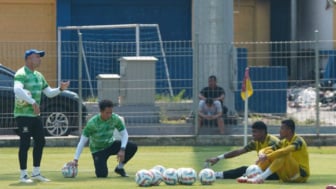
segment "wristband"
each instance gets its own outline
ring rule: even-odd
[[[220,154],[222,155],[217,156],[218,159],[225,159],[225,154]]]
[[[119,149],[125,151],[126,148],[124,147],[122,147]]]

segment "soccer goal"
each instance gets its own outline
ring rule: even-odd
[[[173,97],[173,92],[171,82],[166,56],[158,24],[123,24],[121,25],[102,25],[80,26],[70,26],[58,27],[58,82],[61,79],[67,79],[78,80],[79,88],[83,88],[83,97],[96,96],[96,82],[93,82],[98,74],[103,74],[120,73],[120,69],[118,61],[120,57],[127,56],[153,56],[159,59],[156,65],[156,89],[161,93],[167,93]],[[75,69],[78,73],[72,73]],[[70,76],[74,78],[66,78]]]

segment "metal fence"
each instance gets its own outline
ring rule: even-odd
[[[227,95],[224,104],[228,105],[229,111],[225,118],[227,134],[240,134],[236,129],[241,127],[244,108],[240,95],[240,91],[245,67],[250,67],[250,75],[255,92],[249,100],[249,123],[258,120],[263,120],[270,125],[279,125],[281,119],[288,118],[295,119],[299,127],[317,134],[321,133],[320,126],[336,126],[336,100],[335,89],[336,67],[334,45],[335,41],[316,41],[262,42],[243,42],[228,44],[217,43],[209,44],[187,41],[142,42],[140,54],[146,59],[132,59],[136,54],[133,43],[112,42],[74,41],[61,43],[61,57],[57,56],[57,42],[35,43],[26,42],[18,43],[0,43],[0,62],[5,66],[15,70],[24,64],[23,55],[24,51],[23,47],[32,48],[46,49],[47,53],[39,70],[44,74],[51,86],[56,87],[59,80],[71,80],[70,90],[78,94],[83,102],[83,115],[86,120],[99,111],[96,103],[103,98],[110,98],[116,103],[115,112],[125,117],[131,135],[182,134],[217,134],[218,130],[215,124],[198,127],[197,115],[198,101],[198,92],[207,85],[207,76],[216,75],[218,79],[218,85],[223,86]],[[79,126],[81,118],[79,112],[76,94],[70,93],[61,98],[44,101],[45,105],[43,117],[44,122],[50,127],[49,135],[65,135],[71,133],[78,134],[83,125]],[[12,109],[14,97],[11,89],[13,82],[11,76],[7,76],[0,70],[1,97],[0,124],[1,131],[13,129],[15,125],[12,116]]]

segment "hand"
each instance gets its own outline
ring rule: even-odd
[[[215,115],[210,115],[209,118],[210,116],[210,120],[213,120],[217,119]]]
[[[38,104],[37,103],[33,103],[35,104],[32,104],[33,109],[35,114],[38,115],[40,115],[40,109]]]
[[[78,160],[74,159],[74,160],[67,163],[69,165],[73,166],[78,167]]]
[[[62,91],[68,89],[69,85],[70,85],[70,81],[65,81],[67,82],[61,82],[60,87],[61,92]]]
[[[213,116],[210,115],[206,115],[205,118],[207,120],[212,120],[211,117]]]
[[[260,153],[258,156],[258,158],[256,162],[256,164],[263,162],[267,160],[267,155],[263,153]]]
[[[121,149],[121,151],[120,149],[117,155],[117,159],[119,163],[122,163],[125,159],[125,150]]]
[[[212,166],[216,164],[219,160],[219,158],[217,157],[214,157],[206,159],[206,162],[209,162],[211,165]]]

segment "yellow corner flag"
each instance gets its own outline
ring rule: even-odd
[[[245,101],[247,97],[248,98],[253,94],[253,90],[252,83],[249,76],[249,70],[248,66],[245,70],[245,71],[244,79],[242,85],[241,96],[244,101]]]

